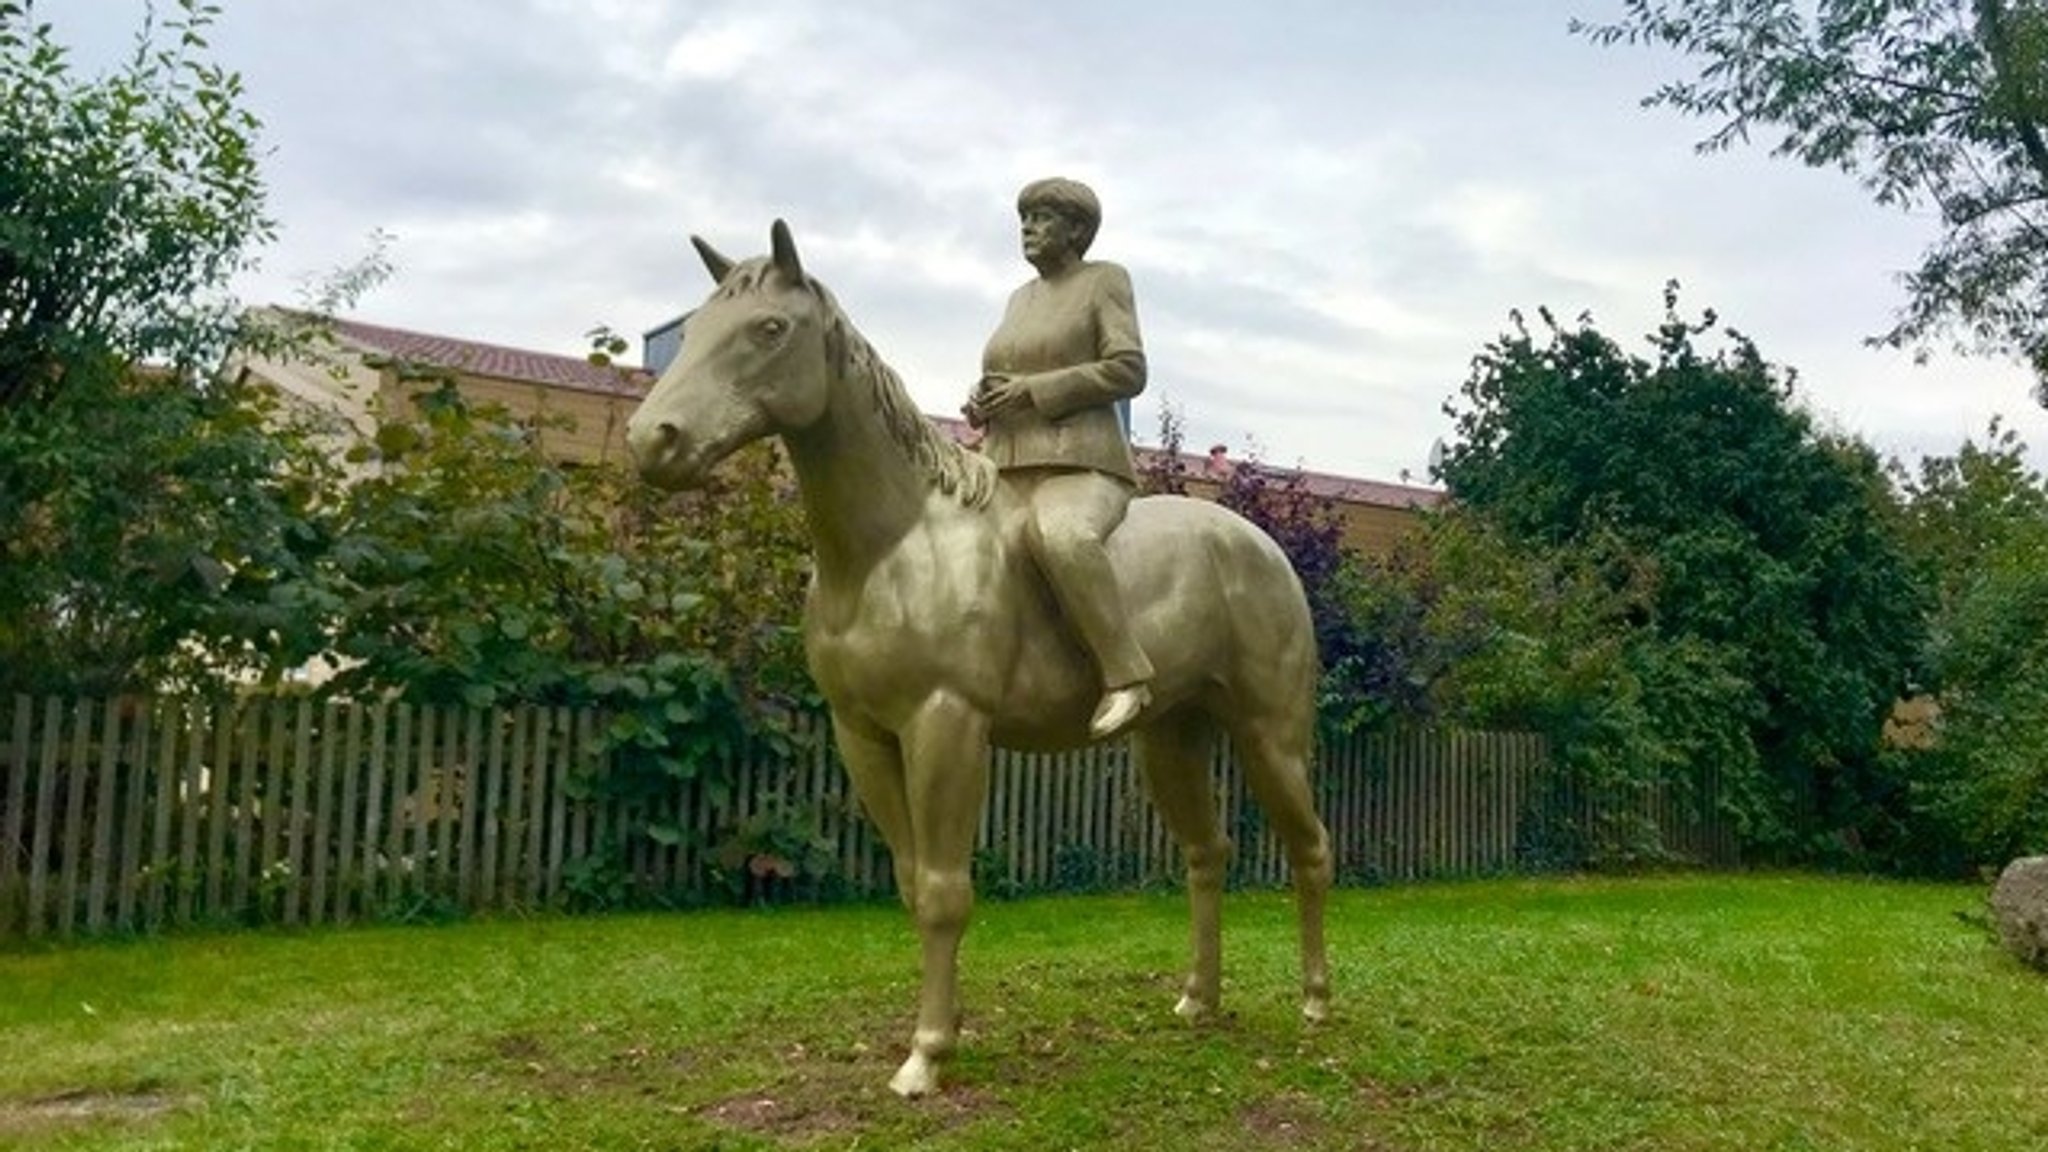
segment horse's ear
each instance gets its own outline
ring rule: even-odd
[[[798,285],[804,283],[805,277],[791,232],[785,221],[777,218],[771,228],[772,260],[787,279]]]
[[[734,266],[734,262],[720,253],[701,237],[692,234],[690,240],[706,266],[715,283],[722,283]]]

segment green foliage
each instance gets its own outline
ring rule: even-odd
[[[845,882],[838,863],[838,843],[821,833],[818,806],[773,793],[759,801],[750,815],[733,821],[721,831],[710,859],[714,877],[735,904],[753,905],[842,897]]]
[[[1951,611],[1977,581],[1980,571],[2014,548],[2023,548],[2048,525],[2048,484],[2026,463],[2026,448],[2014,431],[1993,418],[1983,445],[1968,441],[1954,455],[1925,457],[1912,474],[1894,463],[1892,477],[1903,498],[1898,532],[1910,555],[1936,587],[1935,606],[1939,614]]]
[[[409,412],[383,412],[375,442],[358,450],[359,462],[376,467],[350,486],[334,531],[332,594],[340,671],[330,690],[354,694],[394,691],[419,702],[488,707],[523,702],[599,708],[610,715],[605,772],[587,785],[612,795],[653,797],[720,769],[751,736],[788,742],[778,720],[815,698],[802,666],[796,619],[806,572],[801,511],[766,450],[737,462],[705,492],[677,498],[654,493],[615,467],[574,467],[548,458],[531,426],[494,407],[472,405],[449,383],[419,390]]]
[[[623,848],[617,838],[607,833],[591,851],[565,863],[562,877],[566,906],[569,911],[581,913],[622,910],[634,905],[637,891],[624,859]]]
[[[0,286],[0,691],[104,693],[144,689],[210,689],[252,677],[274,676],[319,646],[317,605],[306,603],[309,567],[324,545],[316,515],[330,472],[273,396],[211,376],[222,355],[243,337],[224,284],[270,234],[257,165],[256,121],[240,107],[240,80],[206,61],[204,33],[214,9],[188,0],[168,24],[145,26],[127,63],[105,76],[83,80],[25,4],[0,6]]]
[[[1653,338],[1654,361],[1630,356],[1585,322],[1568,330],[1543,313],[1548,338],[1540,343],[1523,325],[1484,350],[1451,413],[1458,433],[1441,470],[1458,504],[1499,529],[1506,547],[1462,570],[1477,575],[1490,566],[1534,580],[1518,601],[1485,605],[1473,618],[1501,625],[1534,608],[1540,618],[1527,629],[1511,627],[1475,655],[1462,680],[1486,686],[1473,705],[1481,716],[1527,715],[1586,779],[1603,786],[1627,778],[1640,787],[1685,780],[1717,767],[1751,847],[1810,856],[1828,851],[1883,858],[1898,799],[1879,763],[1879,729],[1920,651],[1921,589],[1891,530],[1890,495],[1873,454],[1862,445],[1819,434],[1791,401],[1791,379],[1768,365],[1750,342],[1731,331],[1729,348],[1706,356],[1694,344],[1715,319],[1692,326],[1673,315]]]
[[[105,76],[84,80],[72,72],[65,50],[23,2],[0,2],[0,202],[0,401],[0,409],[47,402],[72,385],[78,370],[103,371],[104,363],[165,362],[179,375],[212,368],[231,346],[236,324],[224,284],[274,232],[265,212],[256,118],[241,107],[241,79],[206,60],[204,34],[217,9],[198,0],[177,0],[174,20],[145,26],[127,63]]]
[[[1773,154],[1855,174],[1880,204],[1938,208],[1945,229],[1904,281],[1909,301],[1882,343],[1921,346],[1945,332],[1981,349],[2017,354],[2032,364],[2043,403],[2048,403],[2048,99],[2048,6],[2035,0],[1672,0],[1625,0],[1623,18],[1608,24],[1573,20],[1573,30],[1601,44],[1627,42],[1671,47],[1701,62],[1697,78],[1663,85],[1644,102],[1720,122],[1700,148],[1711,152],[1746,142],[1754,129],[1780,132]]]
[[[151,689],[208,690],[239,679],[274,677],[319,649],[323,639],[307,580],[326,542],[317,514],[329,465],[302,435],[265,428],[264,421],[283,418],[272,396],[231,383],[200,391],[171,378],[142,374],[123,380],[109,364],[104,371],[74,375],[64,392],[35,406],[0,410],[0,690],[92,694]]]
[[[1117,882],[1114,864],[1109,855],[1100,849],[1077,840],[1067,839],[1054,847],[1052,874],[1052,890],[1066,895],[1109,892]]]
[[[1742,723],[1760,708],[1752,691],[1730,668],[1729,652],[1696,639],[1669,637],[1636,624],[1648,613],[1651,572],[1610,535],[1578,547],[1536,545],[1516,540],[1470,507],[1453,506],[1430,517],[1403,574],[1417,593],[1418,634],[1428,639],[1428,715],[1458,726],[1543,732],[1551,745],[1551,770],[1531,800],[1523,836],[1525,866],[1537,869],[1635,865],[1663,860],[1667,853],[1658,827],[1632,815],[1653,792],[1664,789],[1682,804],[1704,805],[1712,781],[1725,809],[1740,821],[1757,822],[1766,808],[1741,790],[1754,787],[1757,756]]]
[[[1926,670],[1939,712],[1931,747],[1906,751],[1913,795],[1937,827],[1922,837],[1927,866],[1947,870],[1999,866],[2015,856],[2048,849],[2048,484],[2025,463],[2025,445],[1994,421],[1985,444],[1966,443],[1956,455],[1923,460],[1916,478],[1904,479],[1904,536],[1938,588]]]
[[[1935,756],[1936,769],[1924,783],[1933,810],[1947,820],[1973,863],[1989,866],[2048,849],[2048,531],[1997,556],[1950,615],[1936,668],[1941,685],[1941,744]]]
[[[970,869],[978,899],[1003,901],[1021,898],[1027,894],[1027,887],[1015,874],[1009,863],[1009,855],[1005,844],[999,841],[975,850],[971,858]]]
[[[1460,661],[1484,645],[1484,628],[1442,607],[1448,592],[1445,572],[1438,562],[1437,549],[1450,525],[1465,523],[1442,514],[1424,520],[1436,528],[1401,539],[1389,553],[1373,556],[1358,555],[1343,573],[1340,594],[1354,645],[1323,675],[1319,713],[1325,725],[1337,732],[1375,731],[1406,723],[1444,718],[1439,697],[1442,680]]]

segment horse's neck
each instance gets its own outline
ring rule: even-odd
[[[890,439],[880,416],[867,405],[850,401],[842,390],[836,394],[825,415],[811,425],[783,436],[801,491],[820,574],[828,578],[863,575],[921,519],[932,487]]]

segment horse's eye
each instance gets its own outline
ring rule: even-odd
[[[764,342],[772,342],[778,340],[784,336],[789,327],[788,321],[780,317],[771,316],[760,319],[756,324],[756,334]]]

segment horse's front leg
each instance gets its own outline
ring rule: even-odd
[[[833,735],[857,797],[871,822],[876,826],[888,848],[899,895],[908,910],[915,914],[916,845],[911,830],[903,759],[897,739],[890,734],[853,719],[833,713]]]
[[[955,695],[940,692],[927,700],[899,736],[904,762],[915,862],[910,880],[915,892],[909,903],[921,937],[922,981],[918,1018],[908,1058],[891,1081],[892,1089],[905,1096],[920,1096],[938,1088],[939,1068],[957,1046],[959,1022],[957,957],[973,904],[971,859],[988,781],[988,717]]]

